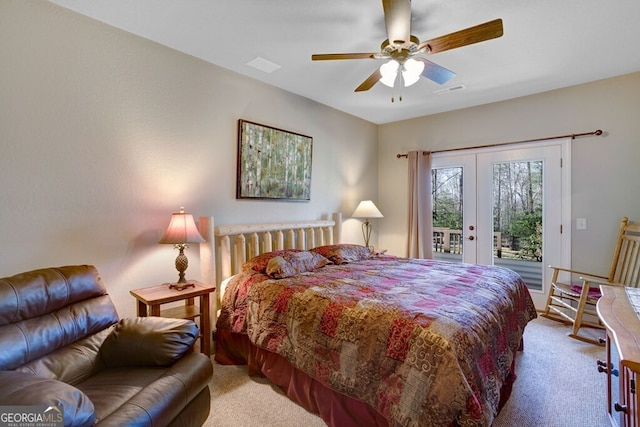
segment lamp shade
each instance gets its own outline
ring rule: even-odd
[[[398,73],[401,73],[402,77],[402,85],[406,87],[413,85],[418,81],[424,69],[425,64],[412,58],[409,58],[402,64],[393,59],[381,65],[379,69],[381,75],[380,82],[389,87],[395,87],[397,81]]]
[[[418,81],[424,69],[425,64],[410,57],[404,64],[404,68],[403,72],[404,82],[405,87],[411,86]]]
[[[380,70],[381,77],[379,81],[385,85],[389,87],[394,87],[395,81],[399,66],[398,62],[394,60],[390,60],[380,66],[379,70]]]
[[[173,213],[171,219],[170,223],[164,235],[160,240],[159,243],[166,244],[200,243],[205,241],[203,237],[200,234],[196,226],[192,215],[184,212],[184,208],[182,206],[179,212]]]
[[[360,202],[355,211],[353,212],[352,217],[357,218],[382,218],[383,216],[379,210],[371,200],[365,200]]]

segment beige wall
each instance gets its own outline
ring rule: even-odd
[[[97,265],[121,315],[132,315],[135,307],[128,290],[177,279],[173,262],[177,252],[169,245],[158,245],[171,213],[183,205],[195,215],[215,215],[217,224],[315,219],[336,210],[350,214],[360,199],[377,197],[377,129],[375,125],[220,68],[43,1],[3,0],[0,4],[0,220],[0,277],[39,267],[84,263]],[[265,202],[235,200],[237,120],[242,118],[313,136],[312,192],[310,202]],[[191,261],[187,277],[200,277],[197,247],[186,252]],[[361,241],[359,223],[349,220],[345,232],[346,240]]]
[[[380,233],[377,246],[404,253],[406,161],[396,159],[395,154],[416,148],[441,149],[604,129],[607,137],[579,139],[572,144],[572,218],[587,217],[588,230],[573,232],[574,268],[606,270],[616,225],[623,214],[640,220],[640,203],[637,196],[640,123],[640,73],[503,102],[379,126],[241,76],[42,1],[5,0],[0,3],[0,217],[0,277],[43,266],[88,263],[98,266],[121,315],[133,315],[134,304],[128,290],[174,279],[174,249],[157,243],[168,223],[170,213],[182,205],[197,215],[215,215],[218,224],[315,218],[334,210],[345,213],[345,240],[361,242],[359,222],[347,218],[361,199],[373,198],[385,216],[373,224]],[[314,136],[312,201],[301,203],[240,201],[235,199],[237,121],[239,117]],[[188,276],[199,277],[198,251],[191,249]]]
[[[622,215],[640,221],[640,199],[638,195],[640,148],[640,73],[624,76],[482,106],[379,126],[379,190],[380,208],[386,216],[379,221],[379,246],[404,255],[406,224],[406,160],[396,159],[396,154],[415,149],[437,150],[586,132],[602,129],[606,134],[602,137],[590,137],[573,140],[571,149],[572,193],[572,256],[574,268],[607,274],[617,227]],[[587,218],[588,230],[575,230],[575,218]],[[543,260],[548,264],[554,260]]]

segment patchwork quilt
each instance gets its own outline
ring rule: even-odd
[[[246,333],[252,344],[285,357],[294,366],[334,390],[368,403],[390,421],[390,425],[413,426],[490,426],[499,408],[501,386],[510,380],[512,365],[527,323],[536,317],[534,305],[524,283],[517,273],[502,267],[451,263],[440,261],[379,256],[351,263],[324,266],[311,271],[276,280],[258,271],[238,273],[229,284],[223,298],[223,306],[217,327],[239,333]]]

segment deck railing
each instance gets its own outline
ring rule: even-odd
[[[462,230],[456,230],[440,227],[433,227],[433,233],[434,251],[438,252],[456,254],[462,254],[463,244],[463,234]],[[494,249],[496,252],[499,259],[502,255],[502,238],[500,232],[493,232],[494,242]]]
[[[505,267],[514,270],[520,275],[527,285],[529,289],[536,290],[542,290],[542,263],[538,261],[514,258],[502,258],[502,252],[503,248],[502,243],[502,236],[500,232],[494,232],[494,265]],[[434,245],[434,259],[456,262],[462,262],[462,256],[463,234],[461,230],[454,230],[446,228],[434,227],[433,231]],[[507,246],[504,247],[509,250]]]

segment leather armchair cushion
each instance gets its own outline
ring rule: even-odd
[[[93,426],[95,422],[94,407],[93,403],[83,392],[68,384],[52,379],[42,378],[27,372],[7,371],[0,371],[0,400],[3,405],[23,405],[27,404],[34,405],[63,406],[64,425],[83,426]]]
[[[198,336],[198,326],[191,320],[151,317],[137,317],[135,318],[126,318],[119,321],[115,328],[103,343],[100,353],[103,361],[107,367],[133,367],[156,366],[168,366],[173,364],[187,353],[192,347]]]
[[[105,370],[77,385],[92,401],[96,409],[96,418],[100,427],[144,426],[160,426],[165,425],[179,414],[187,403],[194,400],[204,389],[209,396],[208,385],[214,370],[210,358],[201,353],[191,352],[170,367],[162,368],[155,367],[115,368]],[[210,404],[208,400],[201,408],[191,408],[205,417],[209,411]],[[184,425],[193,426],[202,424],[203,420],[198,423]]]

